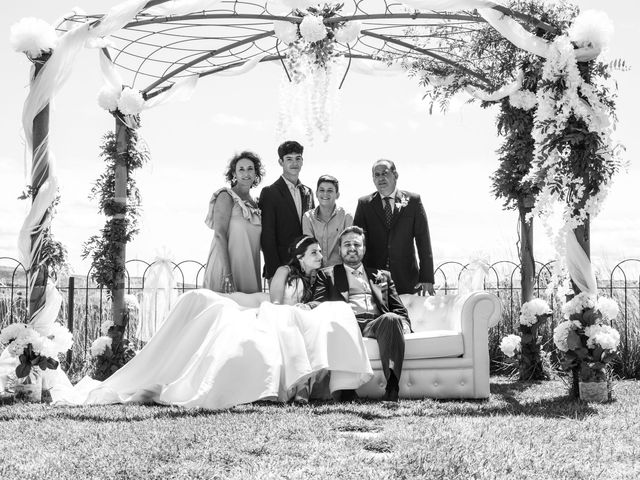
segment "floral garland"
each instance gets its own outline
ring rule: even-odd
[[[274,21],[274,32],[279,41],[288,46],[285,63],[289,77],[287,82],[282,83],[280,91],[280,111],[277,130],[279,137],[285,137],[290,126],[300,119],[308,139],[312,143],[316,132],[320,134],[323,141],[328,141],[333,116],[337,107],[338,73],[341,69],[336,49],[336,43],[348,45],[356,41],[360,33],[361,23],[357,21],[348,21],[325,23],[326,19],[338,16],[344,4],[325,4],[302,9],[294,8],[293,15],[301,19],[300,23],[285,21]]]
[[[123,212],[120,203],[114,202],[115,192],[115,168],[117,157],[117,149],[115,135],[112,131],[105,135],[101,155],[106,161],[106,171],[97,180],[91,192],[92,199],[98,197],[99,211],[109,217],[99,235],[92,236],[83,246],[83,258],[92,257],[92,277],[101,287],[106,287],[110,296],[115,287],[115,280],[122,267],[116,263],[116,247],[118,243],[129,243],[138,232],[137,225],[141,200],[135,181],[131,174],[134,170],[141,167],[148,159],[148,152],[139,139],[134,129],[130,129],[131,139],[126,156],[127,172],[127,203]],[[124,218],[114,218],[118,214],[124,214]]]

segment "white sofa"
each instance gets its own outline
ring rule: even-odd
[[[495,295],[484,292],[474,292],[469,294],[427,297],[411,295],[401,295],[402,299],[408,309],[414,333],[406,335],[405,358],[400,383],[400,398],[471,398],[480,399],[489,397],[489,375],[488,328],[499,320],[501,313],[501,303]],[[380,398],[384,395],[386,383],[382,372],[377,341],[367,338],[365,344],[374,372],[373,379],[356,391],[363,398]]]

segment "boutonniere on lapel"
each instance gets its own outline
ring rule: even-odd
[[[373,274],[373,280],[374,284],[384,291],[388,288],[388,283],[386,277],[382,272],[379,271]]]
[[[409,200],[408,196],[405,195],[404,192],[399,192],[399,199],[396,200],[396,207],[399,212],[400,210],[408,205]]]

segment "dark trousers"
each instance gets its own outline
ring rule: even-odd
[[[400,378],[403,364],[405,349],[405,342],[403,328],[403,317],[394,313],[389,312],[374,318],[366,318],[368,315],[357,316],[358,321],[363,337],[376,338],[379,347],[380,357],[384,375],[387,382],[387,389],[398,389],[397,383]],[[396,385],[389,383],[391,370],[395,377],[391,380]]]

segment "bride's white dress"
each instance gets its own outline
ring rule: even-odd
[[[293,306],[298,300],[298,283],[285,289],[285,305],[275,305],[265,300],[265,294],[241,294],[223,295],[207,290],[196,290],[182,295],[161,328],[136,357],[104,382],[98,382],[87,377],[71,389],[55,392],[55,404],[103,404],[137,402],[153,402],[164,404],[219,409],[263,399],[286,401],[291,397],[295,385],[322,371],[331,371],[329,390],[355,389],[367,382],[373,375],[358,325],[350,307],[345,302],[327,302],[310,311]]]

